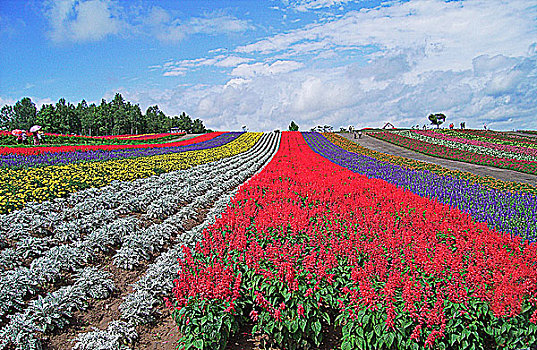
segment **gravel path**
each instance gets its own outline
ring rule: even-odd
[[[430,156],[415,152],[369,136],[365,132],[361,139],[354,139],[352,134],[348,133],[341,133],[340,135],[364,147],[377,151],[392,155],[404,157],[426,162],[437,164],[449,169],[469,172],[481,176],[490,176],[500,180],[522,182],[537,186],[537,176],[520,172],[509,170],[478,165],[439,158]]]

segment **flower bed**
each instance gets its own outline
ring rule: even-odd
[[[111,146],[98,146],[92,149],[80,150],[75,151],[49,152],[28,155],[20,154],[10,154],[0,155],[0,168],[27,168],[41,166],[59,165],[92,161],[105,161],[118,159],[144,157],[158,155],[187,152],[185,151],[206,149],[221,146],[236,139],[242,133],[226,133],[215,137],[207,137],[207,140],[198,142],[188,142],[175,144],[160,144],[155,147],[147,147],[147,145],[139,145],[139,147]],[[69,148],[69,146],[64,146],[63,149]]]
[[[471,214],[474,219],[488,224],[492,227],[510,234],[519,236],[530,241],[537,241],[537,227],[526,224],[535,220],[537,216],[537,196],[532,194],[516,193],[500,190],[495,190],[483,185],[454,177],[439,175],[426,170],[418,171],[402,167],[347,151],[331,143],[323,136],[317,133],[304,133],[307,142],[313,150],[339,165],[352,171],[372,177],[381,179],[408,190],[423,197],[427,197],[457,208],[462,211]]]
[[[485,177],[476,175],[472,173],[449,169],[436,164],[416,160],[412,159],[383,153],[363,147],[341,136],[334,133],[323,133],[327,140],[337,146],[349,151],[381,161],[386,162],[409,169],[418,170],[424,170],[432,172],[439,175],[468,180],[472,184],[476,183],[491,188],[537,195],[537,187],[531,185],[526,183],[503,181],[489,176]]]
[[[165,147],[170,147],[185,146],[210,140],[224,134],[224,132],[214,132],[212,133],[204,134],[187,140],[170,143],[158,144],[151,144],[147,143],[143,144],[113,145],[87,145],[65,146],[46,146],[24,147],[5,147],[0,149],[0,155],[20,155],[25,156],[42,154],[47,153],[76,152],[74,151],[94,151],[98,150],[103,151],[108,151],[126,149],[154,148]],[[6,159],[4,156],[2,159]]]
[[[271,341],[287,349],[318,347],[323,339],[322,331],[334,323],[342,329],[341,349],[398,347],[412,349],[427,346],[464,349],[489,347],[518,348],[535,343],[537,331],[537,252],[535,248],[473,221],[470,216],[433,200],[420,197],[386,182],[356,174],[314,153],[300,134],[287,132],[282,135],[280,150],[268,166],[241,188],[225,213],[203,232],[203,239],[193,251],[187,247],[173,291],[176,296],[168,302],[182,335],[180,348],[223,349],[229,337],[249,317],[254,323],[253,332],[265,333]]]
[[[411,138],[391,132],[375,132],[368,135],[417,152],[432,156],[459,161],[475,164],[483,165],[501,168],[523,172],[536,175],[537,173],[537,161],[533,161],[510,159],[500,158],[489,155],[476,153],[465,150],[457,149],[438,144],[434,144]]]
[[[260,137],[261,133],[247,133],[241,135],[233,141],[218,147],[186,152],[165,154],[133,158],[116,159],[98,162],[84,162],[23,169],[1,169],[0,174],[0,213],[8,212],[22,207],[25,203],[33,201],[41,202],[59,197],[64,197],[81,189],[104,186],[115,180],[126,181],[147,177],[157,174],[178,170],[186,169],[194,165],[206,163],[241,153],[250,148]]]
[[[50,133],[44,133],[44,141],[48,144],[78,144],[89,145],[112,144],[129,144],[146,143],[163,142],[174,139],[183,134],[172,133],[156,134],[134,135],[97,136],[89,136],[69,135]],[[0,131],[0,144],[5,145],[17,145],[17,139],[12,135],[10,131]],[[32,143],[31,135],[28,134],[29,143]]]

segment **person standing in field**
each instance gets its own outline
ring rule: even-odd
[[[362,133],[361,129],[358,133],[358,138],[361,139],[362,137]]]

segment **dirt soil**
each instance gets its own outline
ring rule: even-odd
[[[133,291],[132,284],[144,275],[148,265],[154,261],[159,254],[155,255],[148,261],[142,262],[140,266],[131,271],[118,268],[113,264],[112,257],[113,253],[99,254],[90,265],[100,265],[103,270],[110,272],[115,285],[117,289],[110,298],[102,300],[89,300],[88,309],[74,312],[71,325],[57,332],[42,337],[43,350],[70,349],[75,345],[73,341],[79,334],[97,329],[104,330],[111,321],[120,319],[119,307],[127,295]],[[133,349],[175,349],[179,336],[176,331],[176,327],[169,311],[162,305],[159,309],[161,316],[155,323],[138,327],[137,331],[140,338],[133,345]],[[185,232],[204,222],[208,209],[197,208],[197,218],[188,220],[184,225]],[[162,251],[166,251],[170,246],[166,245]],[[177,237],[173,236],[171,242]]]

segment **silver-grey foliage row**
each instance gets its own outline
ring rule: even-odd
[[[53,282],[60,276],[62,271],[74,271],[91,259],[95,251],[107,252],[115,245],[126,244],[116,255],[116,264],[126,268],[132,267],[151,253],[161,250],[173,232],[182,231],[184,220],[197,218],[196,207],[204,207],[215,200],[228,190],[241,184],[271,158],[279,143],[279,138],[264,136],[252,149],[239,155],[179,172],[170,173],[130,182],[115,182],[104,188],[81,191],[66,199],[58,199],[40,204],[30,203],[21,210],[1,217],[0,221],[21,220],[0,233],[17,242],[15,247],[3,250],[0,258],[28,254],[26,258],[36,257],[29,268],[19,266],[16,258],[4,259],[12,263],[0,275],[0,315],[20,311],[10,316],[10,323],[0,331],[3,339],[0,345],[10,341],[28,349],[39,348],[39,343],[31,336],[35,330],[45,332],[65,325],[73,308],[85,306],[83,302],[76,303],[84,297],[98,298],[107,295],[109,288],[95,272],[78,276],[79,286],[85,279],[87,294],[82,295],[76,287],[68,286],[30,303],[24,312],[24,297],[35,292],[38,286],[47,282]],[[125,202],[138,211],[145,210],[141,220],[167,217],[163,223],[143,228],[139,219],[118,217],[126,212]],[[188,244],[197,241],[202,225],[186,234],[182,242]],[[53,226],[54,237],[26,239],[29,232],[49,233]],[[154,305],[155,299],[144,299],[139,296],[131,301],[132,305]],[[118,338],[117,334],[128,334],[119,332],[111,332],[108,339],[128,339],[124,336]],[[151,315],[141,313],[137,323],[151,319]],[[66,236],[72,243],[52,246]],[[134,321],[140,312],[140,308],[126,317]],[[114,323],[114,329],[124,328],[124,323]],[[213,209],[223,210],[220,199]],[[28,249],[37,248],[35,253],[26,253],[24,247]],[[93,278],[99,289],[91,288]],[[185,206],[178,209],[178,204],[191,202]],[[135,309],[126,307],[125,315]],[[140,244],[141,240],[151,244],[145,246]],[[31,316],[35,322],[24,322]],[[165,197],[170,201],[164,201],[156,201]],[[161,207],[167,208],[163,215]],[[114,199],[108,200],[110,194]],[[36,248],[38,243],[44,244]]]
[[[215,223],[216,219],[226,210],[231,199],[238,190],[238,186],[262,169],[272,158],[278,149],[280,141],[280,135],[276,133],[264,134],[262,138],[249,153],[244,155],[255,161],[249,167],[247,171],[240,171],[239,175],[235,178],[237,186],[226,193],[219,196],[214,205],[209,211],[204,221],[190,230],[179,235],[167,251],[160,255],[147,269],[145,275],[132,285],[134,291],[126,296],[119,308],[121,315],[121,320],[111,322],[106,330],[97,330],[81,334],[75,339],[75,349],[84,350],[119,349],[127,342],[131,342],[136,336],[136,326],[150,323],[156,319],[156,306],[162,303],[164,297],[168,295],[173,287],[173,281],[180,267],[177,259],[183,257],[182,245],[186,245],[193,249],[196,243],[201,240],[203,230]],[[128,337],[118,337],[116,328],[119,321]],[[165,221],[171,223],[180,224],[181,220],[175,221],[173,215]]]
[[[0,294],[0,317],[11,311],[21,311],[24,305],[23,298],[35,291],[40,284],[47,282],[52,283],[61,276],[61,271],[72,271],[89,261],[96,252],[109,252],[118,245],[125,244],[116,254],[115,262],[118,267],[132,269],[142,260],[149,258],[149,254],[159,251],[171,237],[172,233],[182,229],[182,223],[197,216],[196,208],[204,207],[229,189],[241,183],[241,179],[248,175],[248,170],[265,150],[261,147],[267,144],[264,137],[251,149],[241,154],[215,162],[198,166],[184,171],[175,172],[140,180],[134,185],[130,182],[115,182],[99,191],[91,189],[76,193],[65,200],[68,204],[63,212],[54,212],[55,217],[73,218],[75,220],[56,224],[62,235],[66,232],[64,228],[68,226],[75,230],[88,229],[83,239],[49,248],[45,245],[37,247],[45,238],[21,238],[16,244],[26,248],[21,250],[5,249],[6,253],[0,256],[7,259],[2,264],[14,268],[0,273],[0,285],[6,293]],[[135,217],[119,217],[112,207],[121,208],[121,200],[139,200],[148,211],[142,215],[142,221]],[[50,201],[40,204],[32,203],[9,216],[20,218],[23,224],[30,222],[24,213],[40,216],[40,207],[51,209]],[[40,256],[32,261],[30,268],[22,267],[11,256],[19,258],[35,249]],[[144,219],[165,219],[170,214],[174,215],[161,224],[142,229],[141,224]],[[191,202],[181,208],[173,197],[174,192],[181,202]],[[138,196],[131,196],[137,189],[142,189]],[[11,231],[6,230],[12,239],[17,235]],[[97,198],[102,207],[91,202]],[[159,197],[172,200],[168,201],[158,201]],[[107,196],[116,198],[110,201],[106,201]],[[49,246],[54,240],[48,240]],[[50,222],[41,218],[39,222],[43,221]],[[126,189],[122,190],[122,183]]]
[[[31,349],[41,349],[41,343],[36,337],[36,332],[47,333],[57,328],[61,329],[70,323],[73,311],[84,310],[87,306],[88,298],[107,299],[116,288],[111,278],[111,274],[96,267],[88,267],[77,272],[75,284],[62,287],[56,291],[31,301],[24,311],[8,316],[9,320],[8,324],[0,330],[0,349],[4,349],[11,343],[15,350]]]

